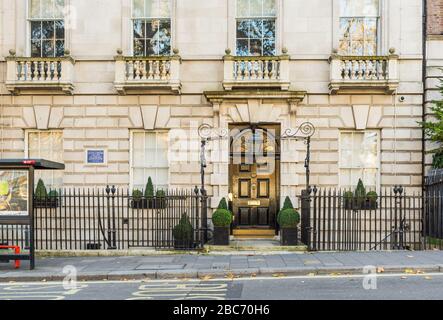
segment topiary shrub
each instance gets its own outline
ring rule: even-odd
[[[370,191],[372,192],[368,192],[366,196],[368,205],[368,209],[375,209],[377,205],[378,194],[374,191]]]
[[[297,226],[300,222],[300,215],[296,210],[292,208],[288,208],[283,210],[279,212],[277,220],[281,228],[296,228]]]
[[[156,197],[160,197],[162,198],[166,197],[166,192],[164,190],[160,189],[159,188],[156,192]]]
[[[134,189],[132,192],[132,197],[134,201],[139,201],[141,200],[143,196],[143,192],[138,189]]]
[[[354,197],[354,193],[352,191],[348,191],[343,194],[344,200],[344,208],[347,209],[352,209],[353,207]]]
[[[361,179],[359,179],[357,186],[354,193],[355,200],[355,204],[357,209],[361,209],[365,204],[366,200],[366,190],[363,183]]]
[[[178,225],[175,226],[173,230],[174,244],[175,248],[180,249],[188,249],[192,248],[194,234],[194,230],[187,214],[183,213],[180,220]]]
[[[231,224],[233,219],[232,218],[232,214],[229,210],[223,209],[217,209],[214,213],[212,217],[212,221],[215,227],[229,227]]]
[[[154,188],[151,177],[149,177],[146,185],[145,192],[145,196],[146,198],[150,198],[154,197]]]
[[[228,209],[228,207],[227,202],[225,198],[222,198],[219,203],[218,208],[219,209],[229,210]]]
[[[286,197],[282,208],[281,210],[289,209],[293,209],[294,208],[292,202],[289,197]]]
[[[48,194],[48,198],[57,198],[58,196],[58,192],[55,190],[51,190]]]
[[[35,193],[35,198],[39,200],[44,200],[47,198],[48,194],[47,195],[47,190],[44,183],[42,179],[39,179],[37,185]]]

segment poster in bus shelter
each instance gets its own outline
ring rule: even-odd
[[[29,180],[28,171],[24,170],[0,170],[0,216],[28,216],[29,201],[28,197],[29,191]]]

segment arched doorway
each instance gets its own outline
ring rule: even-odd
[[[233,124],[229,126],[230,134],[230,154],[229,177],[229,185],[232,202],[232,207],[235,218],[233,226],[237,229],[276,229],[276,217],[279,207],[280,165],[280,124],[263,124]]]

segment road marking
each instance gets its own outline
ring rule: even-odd
[[[167,282],[161,283],[146,284],[139,286],[138,291],[134,292],[132,297],[126,300],[143,300],[166,299],[166,298],[174,300],[194,300],[198,299],[209,300],[224,300],[228,291],[228,284],[224,283],[215,284],[211,283],[197,283],[193,284],[189,283],[173,284]]]
[[[0,284],[0,300],[19,300],[23,299],[32,300],[62,300],[66,298],[66,296],[72,296],[78,293],[82,290],[88,287],[88,286],[84,284],[80,285],[75,289],[71,289],[65,290],[61,283],[10,283],[6,284]]]

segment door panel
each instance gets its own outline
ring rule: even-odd
[[[280,170],[279,161],[279,141],[275,141],[275,145],[270,145],[268,142],[280,136],[280,125],[245,125],[243,126],[231,126],[231,130],[235,128],[241,135],[238,145],[231,148],[231,160],[229,169],[230,183],[230,192],[233,196],[232,206],[235,217],[234,225],[238,227],[249,228],[275,228],[275,218],[278,208],[278,201],[277,197],[278,191]],[[252,143],[247,139],[253,139]],[[231,140],[231,146],[235,144]],[[272,130],[272,137],[270,133]]]

